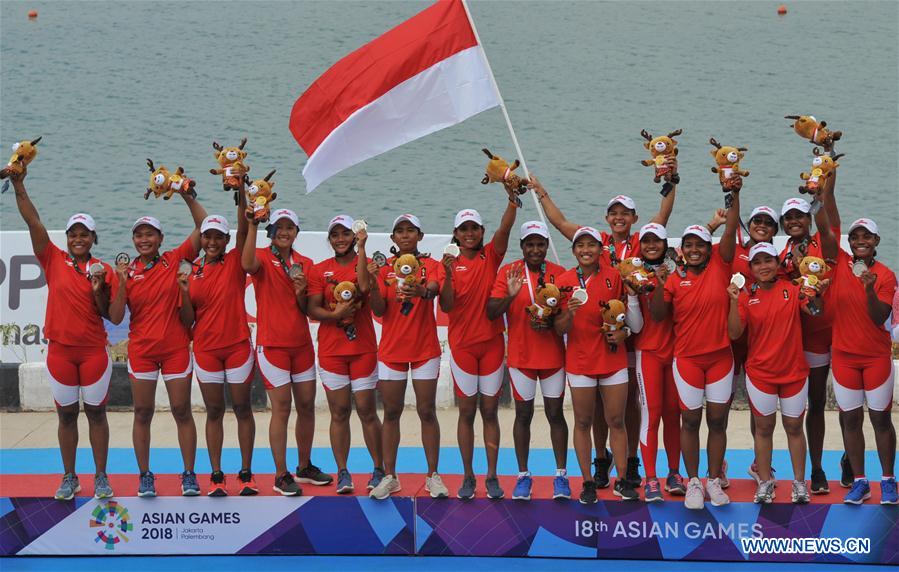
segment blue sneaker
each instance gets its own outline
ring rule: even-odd
[[[181,474],[182,490],[182,496],[198,496],[200,493],[200,489],[196,474],[192,471],[185,471]]]
[[[849,492],[848,492],[844,498],[844,503],[849,504],[860,505],[871,496],[869,483],[867,479],[860,479],[854,481]]]
[[[147,471],[140,474],[138,496],[141,497],[156,497],[155,482],[155,476],[151,471]]]
[[[342,469],[338,471],[337,485],[336,490],[337,494],[347,494],[353,492],[354,488],[352,478],[347,469]]]
[[[571,490],[567,476],[556,476],[553,481],[553,499],[571,499]]]
[[[525,475],[523,476],[519,476],[513,491],[512,496],[513,500],[531,500],[532,479],[530,475]]]
[[[899,504],[899,494],[897,494],[897,482],[894,476],[889,478],[884,478],[881,482],[881,505],[895,505]]]
[[[385,476],[385,471],[379,467],[375,467],[373,470],[372,475],[367,485],[367,490],[372,490],[379,485],[382,480]]]

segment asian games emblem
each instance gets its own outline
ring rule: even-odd
[[[107,550],[114,550],[117,543],[130,541],[127,533],[133,530],[134,526],[130,521],[130,517],[127,509],[114,500],[99,504],[93,511],[89,523],[90,528],[98,529],[94,541],[98,543],[103,543]]]

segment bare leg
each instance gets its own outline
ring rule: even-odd
[[[457,424],[457,439],[463,466],[463,476],[468,477],[473,477],[474,422],[478,407],[478,394],[476,393],[472,396],[459,396],[458,401],[459,414]]]
[[[316,384],[314,380],[295,383],[291,383],[295,407],[298,415],[295,430],[295,437],[298,449],[298,466],[301,470],[311,464],[311,453],[315,424],[315,404]]]
[[[594,481],[591,469],[591,456],[593,445],[591,438],[595,429],[594,416],[597,401],[598,389],[594,387],[572,387],[571,392],[574,417],[574,446],[580,470],[585,481]],[[597,452],[603,445],[597,444]]]
[[[480,409],[484,430],[484,442],[486,451],[487,463],[487,472],[486,477],[491,478],[496,477],[496,470],[497,466],[500,437],[500,427],[498,421],[497,411],[499,400],[499,396],[490,396],[480,395]]]
[[[85,403],[84,408],[89,426],[89,439],[91,444],[95,467],[95,472],[106,472],[106,465],[108,456],[109,436],[109,428],[106,413],[106,405],[94,406]]]
[[[288,471],[286,464],[287,432],[292,405],[292,392],[290,383],[268,390],[271,412],[269,431],[270,446],[275,467],[276,475],[280,475]]]
[[[363,434],[364,440],[373,461],[374,467],[383,467],[382,440],[382,426],[377,414],[375,394],[375,391],[372,389],[355,392],[354,395],[356,406],[356,411],[362,425]]]
[[[422,426],[422,441],[428,466],[428,475],[438,471],[440,440],[440,430],[438,420],[436,416],[436,393],[437,379],[419,380],[413,379],[413,387],[416,397],[416,409]]]
[[[384,470],[387,475],[396,475],[396,461],[400,438],[399,423],[404,407],[404,399],[407,381],[400,381],[379,380],[378,388],[382,397],[384,416],[382,439],[382,451],[384,458]]]
[[[351,432],[349,421],[351,410],[351,387],[349,385],[337,390],[330,390],[325,392],[330,410],[330,418],[329,433],[332,450],[338,470],[339,471],[347,468],[347,461],[351,440]]]
[[[205,436],[211,467],[213,472],[221,471],[221,458],[223,442],[223,419],[225,407],[224,390],[224,384],[214,383],[204,383],[199,383],[206,410]]]
[[[138,380],[131,375],[130,379],[132,392],[134,416],[132,434],[134,450],[140,473],[149,471],[150,435],[150,427],[155,411],[155,393],[157,380]]]

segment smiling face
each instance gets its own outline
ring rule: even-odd
[[[161,232],[148,224],[144,224],[137,227],[133,232],[132,238],[135,249],[140,256],[152,257],[157,254],[163,241],[163,236]]]
[[[802,239],[810,234],[811,220],[811,216],[797,209],[790,209],[782,218],[782,222],[784,230],[789,237],[798,239]]]
[[[420,230],[411,223],[407,221],[400,221],[396,226],[391,234],[391,238],[401,252],[407,253],[416,252],[418,244],[424,235]]]
[[[762,252],[755,255],[750,262],[750,269],[752,274],[756,281],[761,282],[770,282],[776,280],[779,263],[778,259],[767,253]]]
[[[853,230],[849,235],[849,245],[853,255],[857,258],[865,259],[875,256],[876,248],[880,241],[880,237],[872,233],[864,227],[860,227]]]
[[[664,256],[667,246],[667,242],[650,233],[644,235],[644,237],[640,239],[641,252],[644,259],[650,262],[655,262],[661,260]]]
[[[608,210],[605,218],[613,233],[624,235],[629,234],[632,226],[638,220],[638,216],[634,210],[630,209],[619,203],[614,203]]]
[[[696,267],[701,266],[709,260],[712,249],[711,244],[699,237],[691,234],[684,237],[681,246],[684,259],[688,267]]]
[[[530,267],[539,267],[545,260],[548,248],[548,240],[542,236],[536,235],[528,235],[521,242],[522,254],[525,261]]]
[[[201,248],[209,257],[214,259],[224,254],[225,249],[229,240],[229,235],[225,234],[218,230],[214,229],[209,229],[202,233],[200,237]]]
[[[328,238],[329,242],[336,255],[340,256],[346,254],[353,247],[355,236],[351,230],[341,225],[336,225],[329,231]]]
[[[757,243],[766,242],[771,241],[777,232],[777,223],[770,217],[763,214],[759,214],[749,220],[749,234],[751,239]]]
[[[483,243],[484,233],[484,227],[472,221],[466,221],[453,231],[453,235],[461,247],[472,250],[478,250]]]
[[[87,256],[95,242],[95,237],[94,233],[90,231],[83,225],[79,223],[72,226],[66,233],[68,251],[73,255],[77,257]]]
[[[585,268],[594,266],[598,264],[602,250],[601,244],[593,236],[579,236],[572,246],[572,251],[579,265]]]
[[[284,250],[292,248],[293,243],[296,239],[299,229],[292,221],[287,218],[281,218],[275,223],[274,234],[272,239],[272,243],[276,248]]]

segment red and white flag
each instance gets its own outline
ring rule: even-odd
[[[411,141],[455,124],[492,107],[500,105],[500,100],[483,53],[461,0],[441,0],[340,60],[315,81],[294,104],[290,118],[290,131],[309,157],[303,171],[309,193],[329,177],[347,168]]]

